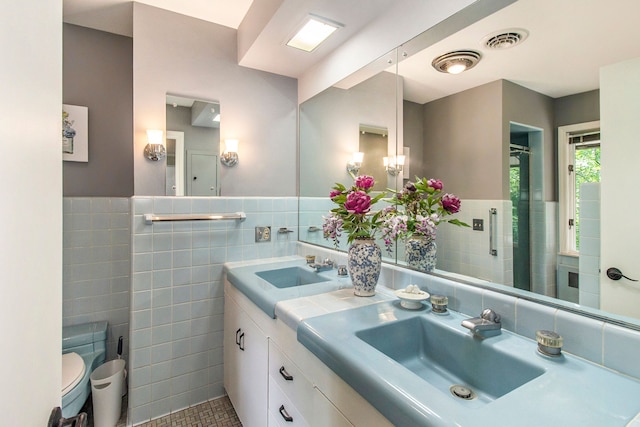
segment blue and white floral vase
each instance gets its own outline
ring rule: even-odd
[[[423,236],[413,236],[405,241],[405,258],[407,265],[417,270],[424,272],[429,272],[433,271],[436,265],[437,251],[436,243],[434,239]]]
[[[380,248],[373,239],[355,239],[348,251],[348,268],[352,283],[354,287],[354,294],[357,296],[371,296],[375,295],[375,291],[381,270],[382,253]]]

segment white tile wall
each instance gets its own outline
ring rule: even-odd
[[[462,200],[461,211],[454,216],[467,224],[472,224],[474,218],[484,220],[484,231],[477,231],[442,223],[438,228],[437,242],[438,246],[438,259],[436,267],[439,270],[454,272],[509,286],[513,286],[513,246],[511,202],[499,200]],[[491,216],[489,212],[493,208],[497,210],[494,248],[497,249],[497,256],[491,255],[489,250],[490,226]]]
[[[537,200],[533,200],[531,204],[530,228],[531,232],[530,238],[531,242],[531,290],[538,294],[554,297],[557,295],[556,284],[557,254],[557,243],[558,239],[557,234],[557,202],[548,202]]]
[[[88,322],[105,320],[109,322],[107,352],[107,359],[115,358],[118,336],[124,336],[123,354],[126,360],[128,356],[129,327],[130,257],[130,211],[128,198],[74,197],[64,197],[63,205],[63,325],[73,325]]]
[[[223,384],[223,262],[293,255],[298,237],[298,203],[295,197],[271,198],[201,198],[179,197],[133,197],[132,202],[132,271],[131,340],[129,419],[135,425],[225,394]],[[152,225],[145,225],[142,215],[148,213],[160,214],[185,213],[230,213],[244,211],[247,217],[245,221],[207,221],[157,222]],[[272,242],[255,243],[255,226],[272,226]],[[276,232],[282,226],[295,232],[280,234]]]
[[[587,184],[582,184],[580,191],[580,245],[579,268],[579,300],[580,304],[595,308],[600,308],[600,285],[599,287],[600,275],[600,183],[589,183]]]
[[[439,225],[437,237],[438,252],[437,269],[468,275],[490,281],[509,285],[513,285],[513,243],[511,223],[511,201],[462,200],[462,210],[455,217],[471,225],[473,218],[482,218],[484,222],[484,231],[478,231],[446,224]],[[333,248],[332,242],[324,238],[321,230],[322,218],[335,206],[328,197],[302,197],[300,201],[300,236],[303,241]],[[498,256],[489,255],[489,208],[498,209],[497,222],[497,242]],[[383,243],[379,242],[383,250],[383,256],[391,260],[398,259],[401,263],[404,259],[404,244],[395,245],[391,256],[385,251]],[[349,246],[344,235],[337,249],[346,251]],[[309,227],[318,227],[320,231],[309,231]],[[383,203],[376,205],[376,210],[385,207]]]

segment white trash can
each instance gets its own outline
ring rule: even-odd
[[[92,393],[93,411],[93,423],[94,427],[115,427],[120,417],[122,401],[122,390],[124,379],[125,361],[121,359],[115,359],[107,362],[97,368],[91,373],[90,377]]]

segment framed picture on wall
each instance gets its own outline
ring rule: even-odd
[[[62,141],[63,161],[88,162],[88,107],[63,104],[62,119]]]

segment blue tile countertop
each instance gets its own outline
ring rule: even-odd
[[[225,264],[225,272],[230,283],[239,290],[270,317],[275,318],[275,306],[280,301],[324,293],[346,288],[352,286],[349,277],[338,277],[336,269],[316,273],[307,265],[304,258],[297,256],[290,256],[263,260],[258,260],[239,262],[230,262]],[[271,283],[263,277],[278,276],[269,273],[275,270],[292,270],[298,268],[308,277],[313,277],[320,282],[296,286],[289,286],[279,287]]]
[[[640,382],[569,354],[551,358],[538,353],[535,341],[504,330],[498,336],[481,339],[475,337],[460,324],[467,316],[451,311],[446,315],[437,315],[425,306],[416,311],[404,309],[394,300],[310,318],[299,323],[297,330],[298,340],[374,406],[394,424],[400,426],[538,426],[542,425],[577,426],[624,426],[631,422],[640,410]],[[465,400],[455,396],[448,386],[462,383],[477,392],[473,400]]]

